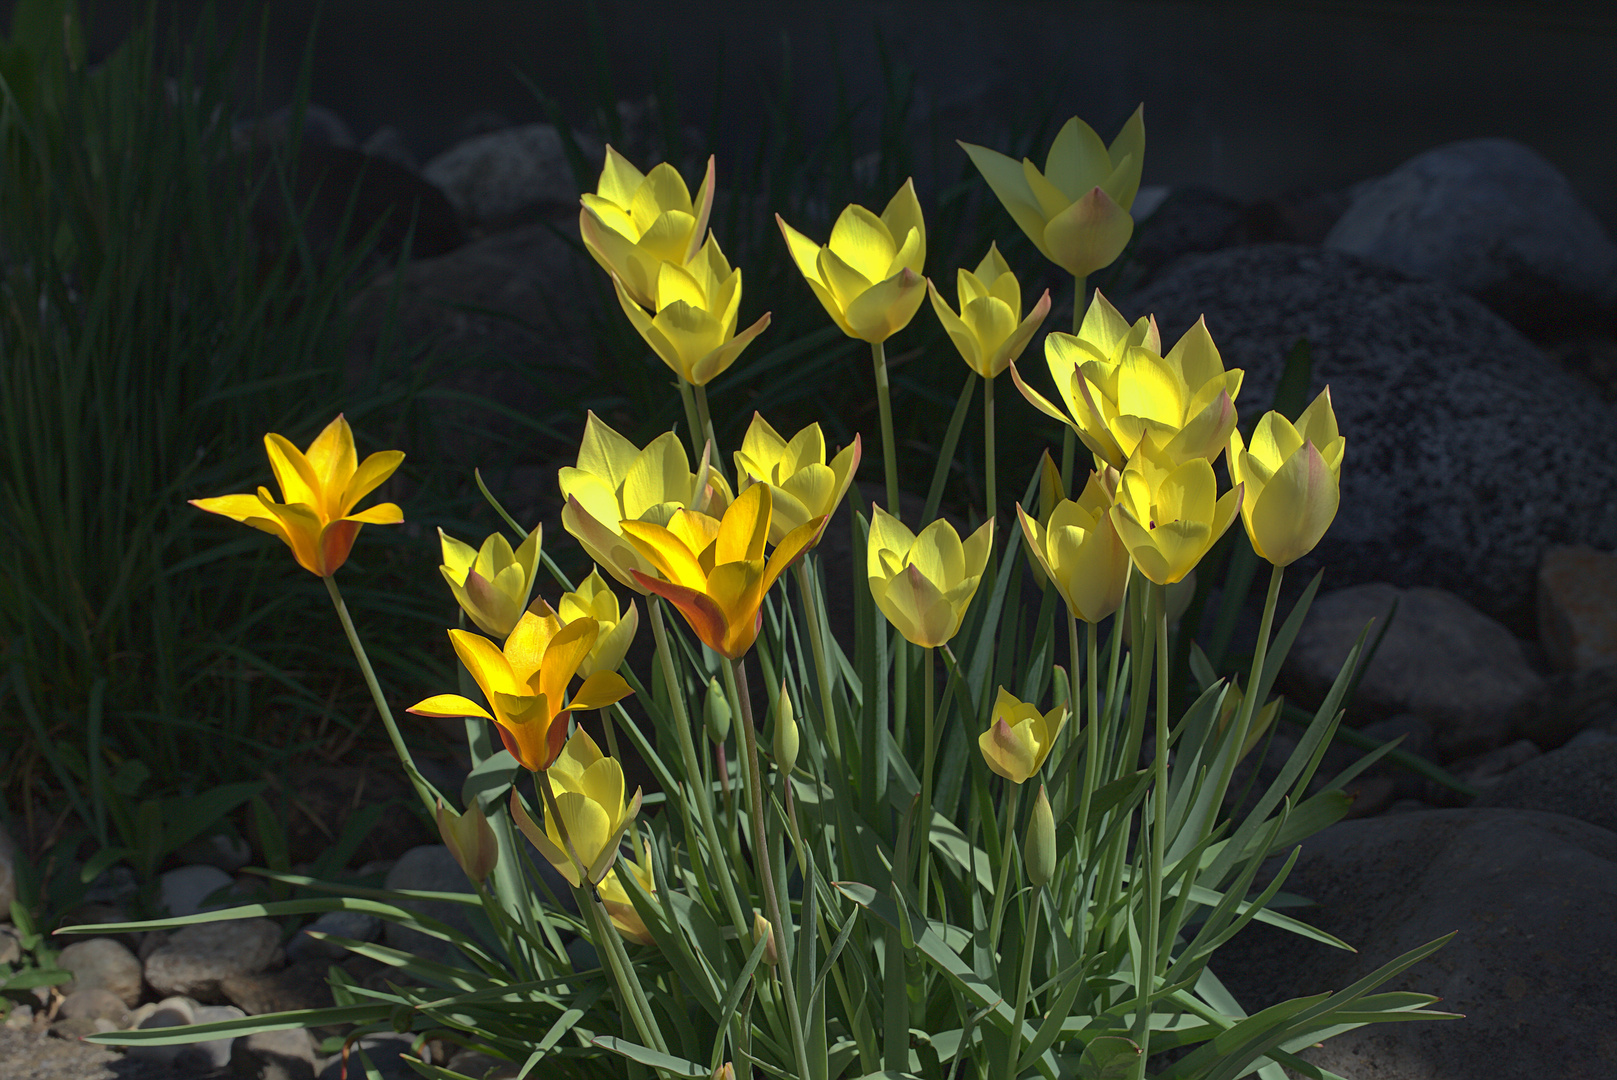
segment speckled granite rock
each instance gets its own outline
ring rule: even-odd
[[[1474,805],[1548,811],[1572,817],[1617,832],[1617,738],[1575,745],[1569,745],[1522,764],[1483,792]]]

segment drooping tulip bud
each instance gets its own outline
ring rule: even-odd
[[[497,839],[481,808],[474,800],[470,808],[463,814],[458,814],[440,800],[437,805],[436,820],[443,842],[473,884],[482,885],[497,864],[499,855]]]
[[[1056,859],[1054,814],[1042,783],[1030,817],[1024,852],[1025,864],[1029,882],[1036,888],[1042,888],[1054,875]]]
[[[795,720],[794,709],[783,679],[777,703],[774,730],[773,747],[776,766],[784,776],[791,774],[798,754],[800,737]]]
[[[753,928],[754,941],[762,940],[766,942],[762,962],[770,967],[775,967],[778,963],[778,953],[775,942],[772,925],[761,913],[755,912]]]
[[[723,743],[728,736],[733,714],[726,693],[715,676],[710,680],[704,705],[704,723],[709,738],[716,743]]]

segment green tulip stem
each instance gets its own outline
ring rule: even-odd
[[[746,781],[750,796],[754,843],[753,852],[779,965],[780,981],[799,1077],[806,1078],[811,1076],[806,1039],[796,999],[796,983],[784,932],[783,915],[775,885],[773,869],[774,844],[769,843],[757,735],[743,660],[737,657],[726,669],[728,687],[738,701],[741,726],[745,744],[744,762]]]
[[[1073,474],[1076,449],[1076,437],[1074,429],[1069,425],[1063,430],[1063,440],[1061,470],[1062,481],[1069,497],[1076,497],[1076,479]],[[1084,313],[1084,297],[1086,290],[1086,277],[1075,277],[1075,286],[1072,325],[1072,334],[1077,335],[1081,329]]]
[[[994,387],[995,381],[993,377],[985,377],[984,417],[986,518],[993,520],[997,510],[995,411],[994,406]]]
[[[1163,882],[1163,859],[1167,849],[1169,704],[1166,597],[1167,586],[1153,583],[1147,590],[1147,602],[1142,605],[1142,613],[1154,623],[1156,641],[1155,658],[1156,696],[1151,825],[1151,838],[1146,859],[1147,883],[1146,920],[1142,959],[1136,966],[1140,979],[1134,1025],[1134,1037],[1141,1047],[1141,1065],[1149,1055],[1151,997],[1157,977]]]
[[[1018,1065],[1023,1046],[1022,1027],[1031,987],[1032,962],[1036,947],[1043,904],[1042,900],[1043,886],[1031,890],[1030,900],[1032,909],[1026,918],[1027,930],[1021,944],[1021,957],[1013,1019],[1009,1036],[1006,1066],[1003,1076],[1012,1080],[1019,1074]]]
[[[680,377],[677,381],[684,409],[694,461],[700,461],[702,455],[704,439],[704,429],[697,407],[693,386]]]
[[[705,441],[713,446],[709,462],[709,468],[724,478],[725,470],[715,437],[706,394],[705,385],[697,385],[693,388],[698,420],[701,426],[700,431]],[[700,459],[700,451],[696,456]]]
[[[1283,576],[1283,566],[1273,565],[1251,669],[1245,693],[1235,720],[1228,730],[1227,738],[1232,739],[1230,751],[1220,772],[1216,806],[1220,805],[1229,785],[1241,749],[1247,739],[1253,717],[1260,704],[1258,700],[1262,689],[1259,684],[1267,661],[1267,652]],[[1210,815],[1203,831],[1210,830],[1214,815]]]
[[[994,896],[990,925],[989,948],[993,949],[997,947],[1003,922],[1004,910],[1008,886],[1010,865],[1013,860],[1013,850],[1016,820],[1021,786],[1007,780],[1008,789],[1003,797],[1002,804],[1005,816],[1000,866]]]
[[[897,455],[891,406],[889,382],[884,343],[878,341],[871,344],[874,373],[883,443],[887,504],[887,510],[894,517],[902,521],[902,515],[899,498]]]
[[[442,796],[420,773],[395,721],[333,576],[327,575],[323,579],[372,697],[397,755],[426,811],[429,820],[435,817],[436,807]]]
[[[797,577],[805,613],[808,620],[810,642],[818,680],[819,697],[823,714],[823,728],[831,758],[839,766],[843,763],[838,725],[833,706],[831,672],[828,664],[814,576],[809,571],[807,557],[794,561],[793,568]]]
[[[580,891],[588,894],[588,902],[585,906],[589,909],[594,943],[610,970],[632,1021],[642,1040],[655,1050],[667,1054],[669,1049],[655,1021],[651,1006],[634,967],[594,885],[589,883]]]
[[[1080,689],[1077,682],[1079,669],[1078,618],[1071,615],[1069,625],[1069,661],[1073,677],[1069,693],[1069,706],[1075,722],[1083,723],[1086,742],[1082,785],[1079,794],[1075,833],[1084,875],[1088,876],[1090,851],[1088,836],[1088,824],[1092,795],[1097,785],[1099,749],[1099,733],[1096,666],[1097,634],[1095,624],[1089,622],[1087,675],[1089,691],[1088,723],[1084,723],[1083,710],[1078,707]]]
[[[935,672],[936,648],[926,646],[922,651],[924,655],[923,686],[924,714],[923,772],[919,821],[919,903],[923,917],[926,913],[931,860],[930,835],[933,813],[935,741]]]
[[[610,707],[604,707],[599,710],[608,755],[621,763],[622,759],[619,754],[614,724],[612,720]]]
[[[689,717],[669,646],[662,616],[662,598],[648,595],[648,606],[657,654],[674,712],[674,725],[679,743],[684,772],[691,786],[690,799],[696,803],[710,857],[716,861],[723,859],[725,849],[720,839],[714,818],[710,789],[697,789],[698,779],[702,774],[693,739]],[[731,873],[714,874],[719,882],[722,895],[734,926],[744,939],[751,935],[751,921],[744,916],[734,888]],[[701,854],[693,850],[692,860],[699,879],[705,876]]]
[[[1072,333],[1077,336],[1081,330],[1085,309],[1085,301],[1087,289],[1087,276],[1075,276],[1074,307],[1072,321]]]

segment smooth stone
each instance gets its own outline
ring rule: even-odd
[[[230,1063],[234,1075],[249,1080],[313,1080],[316,1074],[317,1050],[313,1036],[304,1028],[278,1031],[260,1032],[237,1038],[232,1045]]]
[[[198,864],[178,867],[160,875],[160,902],[172,917],[181,917],[196,914],[204,910],[216,910],[231,905],[229,900],[208,901],[209,896],[219,890],[231,888],[234,884],[232,876],[215,866]]]
[[[1525,762],[1485,790],[1473,805],[1552,812],[1570,817],[1617,832],[1617,739],[1609,738],[1579,746],[1569,745]]]
[[[9,925],[0,925],[0,964],[8,965],[17,963],[22,957],[21,941],[17,931]]]
[[[384,887],[389,890],[410,890],[469,893],[471,889],[464,872],[446,847],[440,844],[418,846],[403,854],[388,874]],[[384,944],[439,963],[460,967],[467,963],[461,953],[449,943],[388,921],[384,931]],[[467,906],[450,902],[427,900],[400,900],[399,904],[468,934],[475,935]]]
[[[1617,664],[1617,553],[1600,551],[1583,544],[1554,547],[1547,551],[1539,568],[1537,602],[1539,639],[1551,664],[1560,672]]]
[[[360,147],[361,151],[369,156],[390,161],[412,172],[419,172],[420,163],[413,149],[400,131],[392,125],[382,125],[373,132]]]
[[[1542,691],[1517,717],[1516,732],[1547,750],[1554,749],[1585,733],[1617,727],[1617,663],[1596,667],[1589,667],[1548,676]]]
[[[1347,440],[1339,513],[1315,551],[1288,568],[1287,581],[1299,587],[1324,566],[1328,589],[1371,581],[1446,588],[1524,637],[1533,634],[1535,580],[1543,551],[1554,544],[1579,543],[1617,549],[1617,458],[1609,450],[1617,415],[1582,379],[1559,369],[1521,334],[1478,301],[1440,282],[1418,280],[1347,254],[1296,244],[1261,244],[1181,260],[1134,296],[1120,299],[1127,318],[1155,313],[1165,343],[1172,343],[1203,314],[1226,367],[1246,370],[1238,402],[1247,430],[1271,404],[1285,356],[1301,337],[1309,341],[1312,357],[1311,397],[1329,384],[1340,429]]]
[[[32,1005],[25,1003],[14,1004],[7,1016],[3,1025],[6,1030],[19,1032],[33,1030],[34,1011]]]
[[[233,974],[220,980],[220,991],[223,997],[250,1015],[259,1015],[267,1013],[332,1007],[334,1003],[326,977],[331,962],[324,960],[310,960],[291,964],[281,970]]]
[[[57,1010],[58,1018],[70,1019],[109,1020],[119,1029],[129,1026],[131,1013],[127,1003],[116,994],[102,987],[91,987],[72,991],[64,997]]]
[[[256,973],[265,969],[277,957],[280,931],[276,923],[267,919],[246,919],[187,926],[174,932],[166,943],[151,954],[145,965],[145,980],[160,994],[189,996],[205,1002],[218,1002],[223,997],[222,982],[232,976]]]
[[[374,942],[381,936],[383,925],[382,919],[368,913],[351,911],[334,911],[324,913],[297,933],[285,947],[289,961],[314,960],[339,960],[351,954],[346,946],[311,936],[311,932],[327,934],[337,937],[364,942]]]
[[[210,1073],[230,1066],[234,1038],[221,1038],[179,1046],[172,1060],[172,1065],[177,1071],[195,1073]],[[195,1023],[204,1024],[244,1019],[245,1015],[240,1009],[226,1005],[203,1005],[194,1009]]]
[[[576,215],[580,189],[557,129],[549,123],[533,123],[484,133],[468,138],[426,162],[421,175],[441,188],[463,218],[471,223],[489,225],[507,224],[525,214],[564,211]],[[586,159],[592,163],[604,160],[604,147],[586,136],[574,136],[580,139]]]
[[[229,874],[233,874],[251,861],[253,853],[250,843],[240,837],[217,833],[191,840],[175,852],[176,857],[186,863],[215,867]]]
[[[60,987],[65,994],[98,988],[111,992],[129,1009],[138,1005],[142,994],[142,964],[124,945],[110,938],[91,938],[74,942],[62,950],[57,959],[58,966],[74,975],[73,981]]]
[[[182,996],[173,996],[140,1006],[131,1014],[131,1026],[135,1029],[147,1029],[186,1026],[196,1022],[197,1002]],[[126,1056],[135,1060],[150,1062],[162,1066],[171,1066],[184,1044],[162,1045],[149,1045],[135,1044],[126,1049]]]

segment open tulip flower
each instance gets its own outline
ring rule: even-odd
[[[1093,472],[1078,500],[1060,500],[1043,524],[1026,513],[1018,504],[1017,511],[1030,556],[1066,602],[1071,616],[1095,624],[1117,611],[1121,605],[1130,567],[1130,556],[1110,518],[1112,498],[1101,478]]]
[[[960,143],[1002,204],[1043,255],[1079,279],[1112,263],[1125,248],[1134,228],[1129,212],[1140,185],[1144,148],[1143,104],[1135,111],[1109,147],[1081,120],[1073,116],[1059,131],[1049,151],[1043,173],[1027,158],[1021,162],[981,146]]]
[[[1293,424],[1276,412],[1265,413],[1254,430],[1250,447],[1245,446],[1238,430],[1230,435],[1228,462],[1233,482],[1245,484],[1246,495],[1242,505],[1243,520],[1256,553],[1276,566],[1285,566],[1311,551],[1331,524],[1338,509],[1340,471],[1346,443],[1338,431],[1328,386]]]
[[[558,616],[547,610],[543,614],[530,611],[523,615],[501,649],[483,636],[456,629],[448,630],[455,651],[488,702],[492,712],[459,694],[434,695],[406,710],[427,717],[480,717],[495,722],[505,747],[520,764],[531,771],[549,770],[566,741],[570,710],[602,708],[630,695],[633,691],[615,671],[598,670],[586,678],[569,702],[565,691],[598,637],[598,626],[593,618],[582,618],[563,626]]]
[[[598,893],[614,927],[624,938],[643,945],[655,944],[655,940],[618,877],[617,870],[609,870],[598,886]],[[629,865],[629,869],[642,891],[654,897],[656,893],[651,862],[650,842],[642,840],[642,854],[637,862]]]
[[[820,246],[785,223],[777,213],[776,217],[793,259],[817,297],[840,329],[848,336],[874,343],[882,342],[910,323],[924,296],[924,279],[920,276],[926,253],[925,225],[911,179],[907,180],[879,217],[861,205],[848,205],[838,217],[826,246]]]
[[[814,518],[827,519],[833,514],[849,487],[863,454],[859,435],[827,465],[825,439],[817,422],[805,427],[788,440],[779,435],[757,411],[744,437],[742,449],[734,454],[739,486],[743,491],[760,482],[771,488],[772,508],[769,542],[779,545],[787,534]],[[810,547],[819,542],[817,534]]]
[[[577,539],[596,564],[625,586],[641,593],[647,592],[633,576],[633,571],[651,572],[652,567],[623,536],[620,522],[645,520],[665,525],[679,509],[716,510],[729,501],[730,492],[721,474],[707,469],[705,460],[700,474],[691,471],[684,447],[672,432],[664,433],[641,450],[590,412],[588,416],[576,467],[560,469],[557,481],[566,503],[562,513],[563,526]]]
[[[1240,486],[1217,497],[1214,470],[1205,458],[1197,457],[1178,465],[1143,450],[1132,457],[1121,474],[1111,514],[1113,524],[1136,565],[1146,578],[1162,586],[1183,580],[1231,524],[1242,503],[1243,490]]]
[[[292,551],[299,565],[320,577],[330,577],[344,564],[362,524],[398,524],[404,519],[398,505],[385,502],[354,514],[355,505],[391,476],[405,458],[403,451],[377,451],[358,464],[352,431],[341,414],[318,435],[305,453],[279,434],[266,434],[264,444],[285,503],[276,503],[263,485],[253,494],[237,494],[189,500],[197,508],[225,516],[280,538]]]
[[[1067,411],[1062,410],[1023,382],[1013,366],[1013,380],[1029,402],[1046,414],[1069,425],[1100,462],[1120,470],[1141,444],[1176,463],[1198,458],[1214,460],[1223,450],[1237,419],[1234,403],[1244,377],[1241,369],[1226,370],[1202,318],[1197,321],[1164,357],[1158,350],[1154,322],[1129,328],[1098,292],[1079,335],[1048,334],[1045,345],[1047,364]]]
[[[986,763],[993,772],[1018,784],[1024,783],[1042,767],[1067,720],[1068,710],[1065,702],[1042,715],[1035,705],[1021,702],[1000,686],[992,711],[990,728],[979,736],[979,747]]]
[[[872,595],[880,610],[908,641],[925,648],[943,645],[955,635],[983,574],[992,547],[993,519],[989,520],[962,543],[953,527],[940,518],[914,535],[898,519],[873,505],[867,548],[867,575]]]
[[[564,625],[585,618],[594,618],[598,625],[599,632],[594,644],[579,667],[579,674],[586,678],[598,671],[615,671],[620,667],[638,629],[638,609],[632,600],[626,613],[622,612],[616,595],[596,570],[592,570],[576,591],[563,594],[557,606],[557,614]]]
[[[662,596],[676,606],[702,642],[722,656],[735,661],[751,648],[760,629],[762,600],[779,575],[806,550],[824,526],[824,517],[813,518],[789,532],[766,560],[765,549],[771,526],[772,510],[771,486],[756,483],[733,501],[720,519],[692,510],[677,510],[666,526],[646,521],[623,521],[623,535],[663,577],[633,571],[641,587]]]
[[[475,625],[489,634],[502,638],[510,634],[527,606],[539,558],[541,528],[536,526],[514,551],[502,533],[490,534],[477,551],[439,530],[443,560],[440,570],[457,601]]]
[[[989,251],[974,272],[960,269],[957,281],[958,314],[950,308],[929,278],[927,284],[933,308],[967,365],[982,378],[993,379],[1021,354],[1048,313],[1050,306],[1049,290],[1045,291],[1025,319],[1021,314],[1021,295],[1019,283],[995,245],[991,244]]]
[[[524,809],[516,792],[512,792],[511,811],[520,829],[553,866],[575,887],[583,885],[573,853],[583,865],[589,884],[599,884],[613,866],[621,840],[636,818],[643,797],[639,788],[625,805],[625,779],[620,763],[614,758],[605,756],[587,733],[579,728],[572,736],[548,772],[565,835],[548,805],[544,811],[545,827],[541,831]]]
[[[684,181],[672,166],[663,162],[644,175],[609,145],[596,192],[581,195],[580,230],[585,246],[600,266],[615,276],[637,305],[654,310],[661,264],[685,265],[699,252],[706,232],[714,193],[714,159],[710,156],[705,174],[694,202]]]
[[[634,297],[620,276],[613,277],[623,310],[647,344],[680,377],[692,385],[704,385],[729,368],[745,347],[770,324],[768,312],[738,335],[736,329],[741,293],[741,272],[731,268],[711,235],[696,256],[683,266],[673,262],[662,262],[652,282],[650,315]]]

